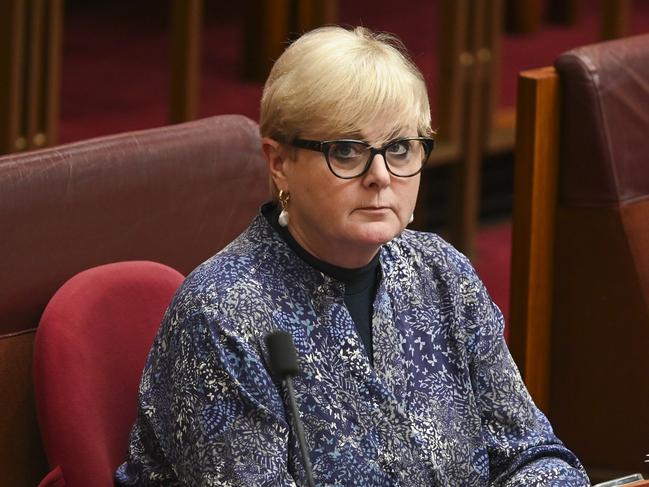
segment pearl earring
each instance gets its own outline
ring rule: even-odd
[[[290,219],[288,211],[288,203],[290,199],[290,195],[287,191],[280,190],[278,196],[280,204],[282,209],[278,219],[279,224],[283,227],[287,227]]]
[[[412,213],[408,221],[408,224],[412,223],[414,220],[414,213]]]

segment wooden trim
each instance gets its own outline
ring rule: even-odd
[[[21,138],[21,112],[23,64],[24,60],[24,36],[26,4],[24,0],[16,0],[8,2],[0,2],[0,154],[8,153],[23,149],[25,141],[24,137]]]
[[[39,118],[43,101],[43,93],[41,89],[43,82],[44,61],[43,56],[44,40],[45,6],[43,0],[30,0],[28,4],[28,36],[26,46],[28,53],[26,84],[26,93],[23,112],[25,115],[24,124],[28,148],[33,149],[44,145],[44,136],[37,136],[40,132]]]
[[[511,33],[521,33],[530,34],[538,31],[541,24],[541,20],[542,4],[541,0],[507,0],[505,14],[506,30]]]
[[[578,15],[578,4],[577,0],[546,0],[546,18],[551,23],[565,25],[572,25],[576,24]]]
[[[602,0],[600,17],[601,21],[601,39],[606,40],[624,37],[629,32],[631,9],[631,4],[630,0]]]
[[[296,5],[297,9],[297,23],[296,28],[298,36],[302,33],[324,25],[334,24],[338,19],[338,0],[299,0]]]
[[[200,51],[202,28],[203,0],[172,0],[171,21],[171,77],[169,119],[170,123],[178,123],[188,121],[197,118],[200,82]]]
[[[57,139],[60,98],[60,72],[62,41],[63,0],[15,0],[0,3],[0,154],[41,147],[54,144]]]
[[[518,80],[517,127],[515,158],[514,207],[512,245],[511,297],[509,345],[530,393],[540,408],[547,414],[549,407],[550,351],[552,303],[553,257],[554,228],[556,205],[559,136],[559,89],[558,76],[553,67],[521,72]]]
[[[58,123],[60,100],[60,72],[62,41],[63,0],[29,0],[28,36],[26,47],[29,53],[27,64],[26,86],[27,90],[25,99],[24,120],[27,145],[30,149],[34,149],[55,144],[58,137]]]
[[[470,54],[472,62],[465,66],[466,72],[464,77],[461,116],[463,122],[461,143],[462,155],[457,165],[453,168],[451,201],[450,202],[450,240],[457,248],[471,258],[473,254],[479,214],[480,178],[481,161],[485,143],[485,122],[489,114],[485,113],[485,99],[488,95],[489,63],[480,53],[488,50],[485,44],[488,28],[484,19],[488,13],[488,0],[480,0],[472,2],[467,14],[468,29],[466,29],[465,52]]]
[[[2,393],[2,415],[0,415],[0,485],[4,486],[21,487],[36,486],[48,470],[37,421],[32,374],[32,362],[34,335],[34,330],[0,338],[0,389]]]
[[[512,152],[515,144],[515,133],[516,111],[515,106],[495,110],[491,119],[491,127],[485,149],[487,155],[506,153]]]
[[[247,79],[257,81],[265,81],[275,60],[280,56],[287,44],[289,38],[293,12],[291,0],[248,0],[245,4],[246,9],[245,20],[243,68],[243,76]]]
[[[436,105],[433,109],[433,121],[438,147],[432,155],[429,167],[453,163],[453,185],[463,185],[461,170],[456,167],[464,163],[465,155],[464,139],[465,131],[464,106],[465,86],[475,61],[474,54],[468,50],[467,39],[469,7],[468,0],[442,0],[439,9],[439,19],[435,30],[439,33],[438,66],[438,75]],[[426,171],[422,177],[422,184],[420,188],[419,204],[412,227],[426,230],[428,217],[427,200],[429,191],[426,182],[427,176]],[[464,202],[454,195],[451,199],[449,207],[449,219],[452,223],[457,218],[462,218]],[[451,230],[450,240],[456,245],[461,238]],[[463,224],[455,226],[457,234],[463,231]]]
[[[486,114],[484,130],[486,134],[491,134],[493,130],[494,120],[499,105],[500,91],[501,65],[501,43],[503,27],[503,0],[487,0],[486,5],[486,22],[482,47],[477,50],[476,57],[477,61],[484,65],[485,76],[483,82],[485,85],[485,95],[483,99],[484,107],[484,113]]]
[[[466,47],[468,4],[466,0],[443,0],[441,3],[438,29],[440,38],[438,51],[439,67],[439,80],[437,86],[437,105],[434,110],[438,115],[437,124],[439,128],[436,138],[442,143],[458,143],[462,138],[463,129],[462,108],[463,87],[470,67],[474,61],[473,54],[467,51]]]
[[[514,146],[515,126],[515,107],[500,107],[500,82],[502,74],[502,39],[504,27],[503,23],[504,9],[504,0],[489,0],[489,15],[490,21],[485,42],[488,50],[488,59],[490,63],[488,85],[488,94],[485,100],[486,105],[485,110],[487,117],[484,130],[487,135],[484,151],[486,155],[499,154],[512,151]]]
[[[42,92],[42,103],[38,126],[41,133],[45,135],[44,145],[51,146],[56,145],[58,141],[58,135],[61,91],[60,93],[63,28],[63,18],[64,0],[47,0],[45,16],[46,20],[44,40],[44,75],[41,88]]]

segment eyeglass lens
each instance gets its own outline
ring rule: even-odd
[[[345,141],[331,143],[328,152],[328,158],[331,168],[338,176],[347,177],[353,177],[361,174],[372,156],[372,149],[368,146],[361,143]],[[418,172],[425,162],[427,155],[426,146],[422,140],[402,140],[396,141],[385,148],[385,158],[391,172],[400,176],[409,176]]]

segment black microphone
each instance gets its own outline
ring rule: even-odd
[[[292,382],[292,377],[299,375],[299,370],[297,358],[297,353],[290,333],[283,331],[276,331],[266,336],[266,344],[269,350],[271,370],[286,384],[291,412],[306,474],[307,482],[309,487],[315,487],[309,455],[305,440],[303,426],[298,409]]]

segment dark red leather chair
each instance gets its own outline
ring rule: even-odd
[[[145,260],[163,263],[185,274],[219,250],[240,233],[257,213],[260,204],[268,198],[268,176],[261,150],[257,124],[243,116],[223,115],[177,125],[99,138],[33,152],[0,157],[0,485],[34,487],[49,469],[42,446],[36,418],[31,367],[34,334],[46,304],[63,283],[83,270],[118,261]]]
[[[649,221],[649,34],[574,49],[560,56],[552,68],[523,73],[519,85],[518,128],[510,337],[511,349],[532,391],[545,407],[560,438],[579,455],[594,479],[603,479],[643,470],[645,454],[649,452]],[[534,183],[522,184],[526,176]],[[527,266],[527,279],[521,279]]]
[[[561,55],[556,62],[562,92],[560,160],[555,267],[558,271],[555,287],[551,404],[552,418],[559,434],[580,454],[587,465],[604,470],[639,471],[649,447],[649,250],[649,34],[577,49]]]
[[[146,358],[161,319],[175,292],[184,279],[182,274],[167,266],[147,261],[132,261],[103,265],[81,272],[66,282],[56,293],[47,305],[36,333],[33,365],[36,402],[41,433],[49,464],[55,467],[56,474],[41,482],[40,487],[52,487],[64,480],[66,486],[112,486],[114,470],[125,460],[129,433],[137,413],[137,391]]]

